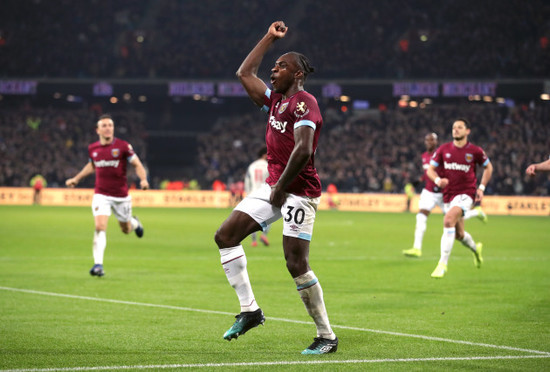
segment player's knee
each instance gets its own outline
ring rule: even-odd
[[[446,215],[444,218],[443,223],[445,228],[450,228],[455,226],[456,224],[455,218],[452,216]]]
[[[295,258],[289,258],[286,262],[287,269],[293,278],[294,278],[308,271],[308,264],[307,260],[303,259]]]
[[[239,242],[233,242],[231,237],[226,230],[221,227],[215,232],[214,239],[216,243],[219,248],[224,248],[231,247],[235,246],[239,244]]]

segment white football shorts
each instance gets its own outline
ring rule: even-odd
[[[428,189],[423,189],[420,195],[419,202],[418,206],[420,210],[426,210],[431,212],[435,207],[435,206],[439,206],[442,211],[444,211],[443,194],[441,193],[436,193],[426,190]]]
[[[314,198],[289,194],[284,204],[280,209],[272,206],[269,202],[271,191],[271,187],[267,184],[265,184],[245,197],[234,209],[245,213],[252,217],[262,228],[265,231],[268,226],[282,217],[283,219],[283,235],[311,241],[316,212],[321,197]]]
[[[445,213],[451,209],[452,207],[456,206],[460,207],[463,211],[463,215],[472,208],[474,202],[472,198],[468,195],[464,194],[460,194],[458,195],[457,195],[452,199],[450,203],[445,203],[444,206],[444,213]]]
[[[102,215],[111,216],[111,209],[119,222],[127,222],[131,220],[132,216],[132,211],[131,196],[129,195],[126,197],[116,197],[108,196],[100,194],[94,194],[92,201],[92,211],[94,216]]]

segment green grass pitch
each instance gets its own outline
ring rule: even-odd
[[[442,230],[442,215],[430,215],[422,259],[405,258],[400,252],[412,246],[415,214],[353,213],[321,210],[317,216],[309,260],[322,285],[330,320],[341,342],[337,353],[318,357],[299,354],[312,342],[316,331],[287,272],[281,248],[281,221],[276,223],[269,234],[271,246],[251,248],[249,238],[243,242],[248,260],[248,268],[255,295],[267,318],[265,324],[230,342],[221,339],[239,311],[238,301],[223,272],[212,235],[231,210],[208,209],[165,209],[143,208],[134,210],[145,226],[144,238],[122,234],[113,215],[108,225],[104,278],[91,277],[93,221],[90,208],[1,206],[0,211],[0,370],[36,371],[127,370],[351,371],[378,370],[405,371],[465,371],[469,370],[530,371],[550,370],[550,221],[548,217],[491,216],[486,226],[476,219],[465,222],[475,241],[483,241],[485,265],[475,269],[471,253],[456,241],[446,277],[438,281],[429,277],[439,258],[439,243]]]

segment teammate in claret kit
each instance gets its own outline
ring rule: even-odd
[[[112,117],[106,114],[101,116],[97,123],[96,132],[99,137],[99,141],[93,143],[88,146],[89,161],[75,177],[66,180],[66,186],[75,187],[82,179],[95,172],[95,188],[92,203],[92,211],[95,223],[95,230],[93,240],[93,251],[94,265],[90,271],[91,276],[104,276],[103,263],[106,246],[106,231],[109,217],[113,211],[118,220],[121,229],[126,235],[133,231],[140,238],[144,235],[144,229],[138,218],[132,215],[132,208],[131,197],[128,193],[127,176],[127,165],[131,164],[140,180],[140,187],[145,190],[149,188],[146,171],[140,160],[129,143],[114,136],[114,123]]]
[[[489,159],[483,150],[468,141],[468,137],[471,131],[469,122],[462,118],[454,121],[452,127],[452,133],[453,141],[441,145],[434,153],[427,171],[427,176],[443,191],[444,213],[444,227],[440,246],[441,256],[437,266],[431,275],[434,278],[443,278],[447,271],[447,265],[455,239],[471,250],[474,257],[474,264],[479,268],[483,262],[482,253],[482,243],[475,243],[471,235],[464,230],[464,222],[463,217],[465,212],[471,209],[473,203],[482,200],[486,186],[492,176],[493,168]],[[484,167],[480,183],[477,187],[476,169],[478,165]]]

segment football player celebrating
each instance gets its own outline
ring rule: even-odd
[[[317,329],[317,336],[312,344],[304,350],[301,354],[325,354],[337,351],[338,340],[329,323],[320,283],[309,265],[309,250],[317,208],[321,194],[321,183],[314,164],[314,156],[323,122],[316,99],[303,88],[309,73],[315,71],[304,55],[294,52],[285,53],[277,59],[271,71],[271,90],[256,74],[265,54],[275,41],[286,36],[288,29],[282,21],[271,23],[268,31],[247,56],[237,71],[237,76],[253,102],[268,113],[266,136],[268,171],[269,175],[264,186],[253,192],[237,205],[215,234],[215,239],[221,255],[221,262],[229,282],[236,291],[242,311],[236,316],[236,321],[224,335],[225,339],[230,340],[263,323],[265,318],[255,299],[248,276],[246,256],[241,243],[248,235],[263,228],[283,217],[283,248],[287,268],[293,279],[302,300]]]

